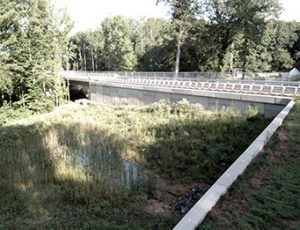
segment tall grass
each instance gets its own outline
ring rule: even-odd
[[[233,109],[220,112],[213,112],[205,111],[200,105],[193,105],[184,101],[175,105],[168,102],[157,103],[150,106],[138,107],[109,108],[102,106],[93,106],[77,108],[62,108],[46,115],[39,115],[23,120],[9,123],[0,128],[0,190],[12,189],[25,190],[37,185],[56,184],[80,184],[80,188],[106,193],[117,192],[138,186],[140,175],[145,167],[167,179],[187,181],[208,182],[229,165],[251,142],[264,127],[268,121],[258,114],[256,110],[251,109],[245,114],[236,113]]]

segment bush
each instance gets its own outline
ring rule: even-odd
[[[32,115],[32,111],[31,111],[26,107],[21,107],[17,109],[8,104],[4,104],[1,108],[0,106],[0,126],[4,125],[6,123],[9,121],[16,119],[18,119],[28,117],[31,115]]]

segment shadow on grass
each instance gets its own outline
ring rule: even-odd
[[[81,126],[77,124],[72,125],[58,124],[48,126],[43,123],[36,123],[32,125],[18,125],[3,127],[0,130],[1,141],[0,146],[0,228],[27,229],[45,227],[84,227],[85,223],[97,224],[98,227],[107,224],[107,228],[112,227],[121,222],[133,218],[129,215],[143,215],[134,209],[136,203],[142,202],[129,196],[130,190],[127,189],[134,185],[134,166],[124,162],[118,151],[127,143],[116,134],[111,134],[99,128],[89,125]],[[129,210],[133,210],[132,214],[128,214]],[[130,223],[122,223],[126,226]],[[21,225],[27,223],[26,227]]]
[[[148,166],[153,169],[157,169],[159,173],[171,180],[179,180],[188,182],[192,181],[208,183],[210,184],[229,167],[229,166],[251,143],[257,136],[266,127],[270,120],[264,118],[258,114],[248,118],[229,116],[225,117],[223,113],[212,119],[189,119],[182,121],[172,121],[166,125],[154,126],[149,128],[150,132],[155,133],[155,142],[147,147],[146,156]]]
[[[143,211],[147,198],[139,193],[135,194],[136,190],[126,189],[133,186],[138,169],[128,161],[124,163],[125,153],[130,144],[135,141],[129,141],[117,133],[118,128],[114,130],[99,127],[93,123],[72,121],[66,124],[59,120],[54,122],[50,119],[30,125],[14,125],[2,127],[0,131],[0,184],[1,190],[0,207],[0,228],[15,228],[27,222],[29,229],[42,226],[60,228],[82,227],[87,223],[90,228],[93,224],[109,229],[120,228],[131,229],[130,225],[137,229],[143,228],[147,229],[160,228],[164,229],[175,224],[173,217],[167,216],[152,215]],[[126,122],[131,126],[130,116],[125,116]],[[129,135],[123,135],[129,138],[133,138]],[[138,144],[144,142],[137,140]]]
[[[1,181],[1,189],[10,189],[24,186],[29,187],[42,183],[58,183],[65,180],[70,181],[72,180],[92,184],[101,183],[104,187],[112,178],[117,179],[122,170],[122,160],[118,152],[125,145],[125,141],[115,134],[109,134],[99,128],[88,125],[83,127],[78,124],[71,125],[57,124],[47,127],[43,127],[44,123],[38,123],[28,126],[10,126],[1,128],[1,159],[0,163]],[[110,178],[104,178],[106,173]]]

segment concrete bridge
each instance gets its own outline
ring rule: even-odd
[[[61,76],[72,84],[76,84],[89,86],[89,99],[96,102],[114,104],[147,104],[156,102],[162,99],[166,99],[172,102],[176,102],[185,98],[190,102],[202,104],[206,109],[219,109],[232,106],[242,112],[246,110],[249,105],[254,105],[266,116],[276,116],[290,100],[298,93],[300,82],[248,80],[243,81],[239,80],[209,79],[204,77],[190,78],[186,76],[183,78],[177,78],[153,76],[141,76],[137,73],[133,73],[129,76],[115,73],[87,72],[62,72]]]

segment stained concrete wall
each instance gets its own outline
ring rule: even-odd
[[[276,116],[285,106],[290,100],[290,98],[276,96],[245,94],[227,92],[198,90],[181,88],[173,88],[139,85],[124,85],[113,83],[108,83],[90,82],[90,99],[96,102],[114,104],[148,104],[156,102],[163,99],[169,100],[172,102],[177,102],[183,99],[186,99],[192,103],[198,103],[202,105],[207,109],[211,110],[216,109],[221,109],[229,107],[235,107],[238,111],[243,112],[247,110],[248,106],[253,105],[257,107],[261,113],[268,117]]]

